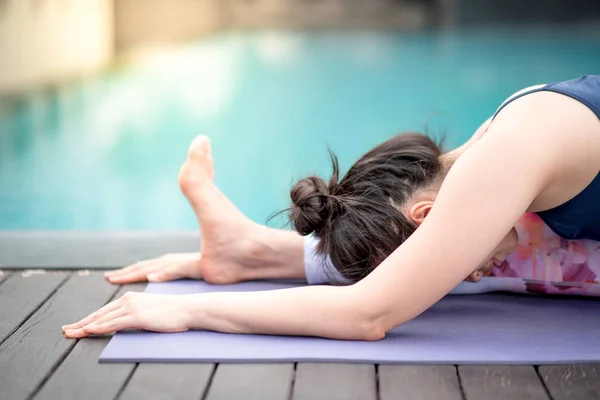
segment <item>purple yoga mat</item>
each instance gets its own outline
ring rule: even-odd
[[[299,362],[304,361],[325,362],[405,363],[418,364],[550,364],[600,361],[600,300],[594,299],[543,297],[509,294],[447,296],[419,317],[391,331],[383,340],[375,342],[345,341],[305,337],[288,337],[260,335],[227,334],[204,331],[192,331],[180,333],[122,332],[114,336],[100,357],[100,362]],[[248,291],[277,289],[299,285],[270,282],[249,282],[233,285],[213,286],[201,281],[179,281],[166,283],[148,284],[147,293],[179,294],[222,291]]]

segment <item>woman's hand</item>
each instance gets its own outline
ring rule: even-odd
[[[110,303],[76,323],[63,326],[63,331],[68,338],[82,338],[94,334],[105,334],[125,329],[141,329],[158,332],[182,332],[191,329],[190,295],[168,295],[128,292],[118,299]]]
[[[163,282],[186,278],[197,279],[201,279],[202,277],[200,266],[200,261],[201,257],[200,253],[177,253],[175,254],[167,254],[154,259],[139,262],[119,270],[106,272],[105,275],[110,282],[117,284],[124,284],[144,281],[159,282]]]

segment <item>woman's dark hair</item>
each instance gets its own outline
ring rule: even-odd
[[[320,239],[317,250],[322,255],[328,254],[339,273],[351,284],[365,277],[415,231],[417,226],[398,209],[417,191],[427,187],[443,176],[444,168],[439,160],[443,152],[440,146],[427,136],[415,133],[402,133],[377,146],[361,157],[339,182],[339,165],[337,157],[330,151],[333,173],[328,183],[318,176],[311,176],[299,181],[291,190],[290,220],[296,231],[303,235],[313,234]]]

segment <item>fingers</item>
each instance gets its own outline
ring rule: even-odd
[[[154,260],[148,260],[146,261],[141,261],[120,269],[119,270],[109,271],[106,272],[107,275],[114,275],[125,274],[138,270],[144,266],[146,264]]]
[[[101,324],[94,324],[83,327],[83,331],[88,334],[103,334],[110,333],[129,328],[134,328],[133,323],[134,319],[128,315],[126,316],[122,316],[105,322]]]
[[[83,329],[69,329],[64,332],[66,337],[68,338],[75,339],[83,338],[89,336],[88,332],[87,334]]]
[[[188,277],[200,278],[200,273],[197,267],[200,257],[200,253],[179,253],[177,254],[169,254],[153,259],[136,263],[116,271],[109,271],[104,274],[110,282],[117,284],[124,284],[149,280],[153,282],[163,282]]]
[[[64,333],[68,330],[77,329],[81,328],[86,325],[87,325],[106,314],[110,312],[119,308],[121,304],[120,299],[112,302],[106,305],[97,311],[91,314],[85,318],[73,324],[65,325],[62,328]]]
[[[64,325],[62,328],[66,336],[70,338],[80,338],[85,337],[94,332],[88,332],[87,328],[91,326],[98,326],[108,324],[112,321],[119,320],[130,314],[127,307],[123,306],[132,301],[132,297],[136,295],[128,291],[120,298],[110,303],[76,323],[68,325]]]
[[[148,273],[149,274],[161,269],[161,265],[154,260],[149,260],[134,264],[119,270],[106,272],[105,275],[110,282],[117,284],[121,284],[146,281]]]
[[[70,329],[65,332],[65,336],[69,338],[83,338],[92,335],[104,334],[116,332],[116,331],[134,327],[132,316],[122,316],[100,324],[96,324],[88,325],[82,328],[76,329]]]
[[[148,281],[153,282],[165,282],[180,279],[184,277],[184,276],[180,270],[177,266],[171,266],[161,271],[149,273],[147,276]]]
[[[124,274],[115,276],[107,276],[107,278],[111,283],[118,284],[124,284],[140,282],[146,281],[148,273],[154,272],[154,270],[146,271],[148,270],[141,270],[139,271],[135,271],[128,274]],[[154,269],[159,269],[158,267]]]
[[[122,306],[119,308],[110,312],[99,318],[89,324],[83,326],[84,331],[87,327],[98,325],[100,325],[110,321],[126,315],[127,313]]]

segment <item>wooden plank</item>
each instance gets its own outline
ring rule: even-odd
[[[451,365],[380,365],[378,370],[379,380],[379,392],[381,400],[389,400],[401,398],[405,399],[440,400],[463,400],[458,374],[455,367]]]
[[[143,260],[160,256],[167,253],[187,252],[198,251],[200,240],[198,228],[197,230],[167,232],[161,231],[110,231],[106,232],[98,231],[91,232],[73,231],[0,231],[0,266],[4,269],[41,268],[70,269],[119,268]]]
[[[469,365],[467,366],[459,366],[458,370],[464,394],[467,400],[498,400],[531,399],[548,400],[549,398],[544,387],[533,366],[492,365],[492,366]]]
[[[571,400],[596,399],[600,399],[600,364],[579,364],[577,365],[543,366],[538,367],[538,373],[543,380],[551,396],[555,400],[560,400],[567,399]]]
[[[40,399],[114,399],[134,369],[136,364],[115,364],[107,365],[98,363],[98,357],[109,341],[108,337],[84,339],[85,345],[76,345],[59,367],[50,377],[49,381],[44,385],[34,398]]]
[[[37,394],[36,399],[85,399],[89,400],[102,399],[111,399],[115,398],[135,368],[135,364],[99,364],[98,359],[101,353],[109,342],[110,337],[100,337],[86,338],[78,341],[74,348],[68,355]],[[116,299],[128,291],[143,291],[146,285],[141,283],[122,286],[112,298]]]
[[[201,399],[206,390],[214,369],[214,364],[139,364],[133,375],[118,400],[136,400],[140,399],[155,400],[161,399],[170,400],[174,400]],[[104,364],[111,368],[114,364]]]
[[[217,369],[208,393],[207,400],[223,399],[268,400],[287,400],[290,393],[292,381],[294,374],[294,364],[291,363],[287,364],[220,364]]]
[[[376,381],[375,366],[371,364],[339,364],[325,363],[321,364],[309,363],[300,363],[297,367],[295,381],[292,396],[293,400],[317,400],[321,399],[326,400],[331,400],[338,399],[342,400],[351,398],[355,400],[375,400],[377,391],[376,386]]]
[[[68,274],[52,272],[32,273],[30,270],[15,274],[0,286],[0,344],[5,340],[22,325],[64,281],[68,278]]]
[[[100,307],[116,292],[117,288],[107,282],[103,275],[99,273],[92,274],[75,274],[49,299],[12,335],[0,346],[0,365],[10,365],[10,368],[4,368],[0,377],[0,386],[3,398],[16,399],[28,398],[36,389],[53,371],[73,347],[76,341],[72,339],[66,339],[62,333],[61,326],[79,319]]]

